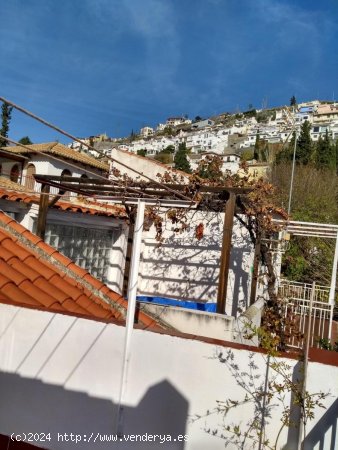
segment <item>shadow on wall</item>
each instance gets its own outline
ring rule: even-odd
[[[338,448],[337,432],[338,420],[338,399],[336,399],[334,403],[327,409],[321,418],[306,437],[305,439],[304,446],[305,449],[323,449],[334,450]]]
[[[0,372],[0,433],[9,436],[13,433],[31,432],[36,433],[50,433],[51,441],[38,443],[44,448],[63,449],[104,449],[119,448],[126,449],[130,448],[141,449],[184,449],[184,438],[188,409],[188,402],[169,382],[165,381],[151,387],[136,407],[124,406],[125,425],[123,430],[125,438],[132,435],[139,435],[143,436],[143,441],[124,441],[116,443],[102,439],[114,436],[117,410],[117,405],[108,400],[91,397],[84,393],[67,390],[60,386],[46,384],[38,380],[25,378],[15,374]],[[78,435],[82,440],[77,442],[66,442],[64,433]],[[146,435],[162,435],[154,442],[145,441]],[[92,434],[91,442],[87,441]]]
[[[229,273],[229,287],[232,292],[232,306],[231,315],[235,317],[239,314],[244,313],[249,306],[249,287],[250,281],[249,272],[243,268],[243,262],[250,254],[250,247],[244,248],[232,248],[231,252],[230,263],[230,273],[233,272],[233,278]]]
[[[205,226],[205,236],[198,242],[194,233],[194,226],[203,220],[191,220],[189,231],[181,234],[177,234],[167,230],[164,242],[159,246],[153,238],[145,239],[140,268],[140,283],[139,294],[147,296],[162,296],[176,299],[215,302],[217,297],[222,237],[222,220],[215,215],[213,222],[204,220]],[[232,238],[232,244],[227,297],[227,313],[235,316],[246,309],[247,305],[250,280],[249,270],[253,250],[248,237],[242,229],[240,224],[235,219],[234,232]]]

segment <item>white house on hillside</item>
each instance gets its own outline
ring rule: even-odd
[[[223,154],[221,155],[214,152],[206,152],[204,153],[196,154],[192,154],[188,155],[188,159],[192,170],[197,170],[199,163],[207,157],[217,156],[222,159],[222,165],[221,169],[224,174],[229,173],[234,174],[238,172],[240,163],[240,156],[237,154]]]
[[[142,128],[141,127],[140,134],[143,137],[149,137],[153,135],[154,133],[154,129],[150,127],[147,126]]]

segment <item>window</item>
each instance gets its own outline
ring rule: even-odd
[[[20,173],[20,169],[18,164],[15,164],[12,168],[10,174],[10,180],[17,183],[19,178]]]
[[[95,277],[106,283],[108,271],[110,263],[110,257],[114,234],[112,229],[98,229],[86,227],[74,226],[59,224],[52,224],[48,223],[46,227],[46,232],[45,241],[69,258],[81,267],[89,271]]]
[[[63,195],[63,200],[70,200],[70,193],[63,190],[59,190],[59,194]],[[67,169],[64,169],[61,174],[61,177],[72,176],[71,172]]]
[[[35,182],[33,175],[35,175],[36,171],[35,165],[30,163],[27,167],[26,174],[25,183],[25,187],[31,190],[34,190]]]

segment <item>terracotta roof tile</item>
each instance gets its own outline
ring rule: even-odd
[[[102,282],[97,279],[93,278],[88,272],[83,278],[83,280],[91,282],[91,283],[96,289],[100,289],[105,285]]]
[[[0,289],[8,283],[12,282],[11,281],[8,277],[5,276],[0,273]]]
[[[24,260],[27,265],[31,268],[32,268],[36,271],[47,280],[52,277],[55,272],[51,266],[48,263],[42,262],[34,255],[30,254],[26,260]]]
[[[89,273],[88,271],[78,266],[73,262],[70,262],[72,263],[68,265],[68,269],[72,271],[78,276],[82,278],[87,274]]]
[[[67,300],[62,303],[62,307],[67,311],[80,314],[87,315],[89,310],[82,307],[76,302],[73,300],[69,298]]]
[[[65,257],[40,239],[0,211],[0,301],[11,304],[36,308],[50,311],[77,314],[103,320],[123,320],[126,315],[127,302],[118,294],[93,277],[86,271],[75,265],[70,259]],[[145,325],[154,324],[154,320],[141,311],[138,315],[139,322]],[[164,328],[156,324],[154,328]]]
[[[68,295],[75,300],[76,300],[81,296],[81,292],[76,286],[69,282],[69,277],[62,277],[58,274],[54,274],[49,280],[49,283],[52,283],[58,287],[58,289],[64,292],[67,292]]]
[[[79,162],[89,166],[97,168],[103,170],[107,172],[109,171],[109,165],[83,153],[78,152],[57,142],[50,142],[48,143],[34,144],[30,145],[20,146],[15,146],[5,147],[4,149],[9,152],[17,154],[42,153],[48,154],[53,154],[57,156]]]
[[[5,284],[5,285],[1,287],[1,293],[5,295],[9,300],[13,302],[17,302],[22,305],[23,304],[27,304],[33,306],[37,306],[38,304],[37,300],[28,293],[21,289],[13,283],[11,282]]]
[[[46,296],[56,299],[60,304],[70,297],[70,295],[59,288],[58,284],[55,284],[51,281],[53,277],[51,277],[48,281],[40,276],[34,283],[34,285],[38,287],[41,291],[45,292]]]
[[[54,303],[56,302],[60,304],[56,298],[54,297],[56,296],[51,296],[40,288],[40,287],[37,283],[33,283],[28,279],[21,283],[20,290],[26,293],[30,296],[35,299],[35,302],[36,306],[41,305],[45,307],[49,307],[50,306]],[[20,297],[18,297],[19,301]]]
[[[3,260],[0,259],[0,273],[6,274],[7,279],[8,278],[17,285],[20,285],[25,279],[26,281],[26,276],[21,273],[18,271],[13,267]]]
[[[28,265],[19,260],[17,257],[13,256],[12,257],[7,263],[19,272],[22,273],[25,277],[34,282],[37,278],[41,276],[41,274],[37,271],[32,268]],[[0,258],[2,258],[2,255],[0,251]],[[0,249],[1,251],[1,246]]]
[[[18,240],[14,238],[12,239],[6,239],[1,242],[1,246],[13,254],[13,256],[17,256],[20,260],[24,261],[31,255],[30,252],[22,247],[17,245],[15,241]]]
[[[49,255],[52,255],[57,252],[57,250],[44,242],[45,241],[43,241],[39,243],[39,248]]]
[[[0,258],[9,263],[11,259],[15,258],[15,255],[10,251],[5,248],[0,241]]]
[[[24,230],[21,234],[25,237],[27,237],[34,245],[38,245],[41,241],[42,243],[42,239],[36,235],[32,235],[32,233],[24,228]],[[20,232],[17,228],[15,231],[19,231]],[[13,228],[14,230],[14,227]]]
[[[124,206],[107,204],[100,202],[89,201],[81,198],[75,197],[68,201],[58,200],[51,208],[70,212],[87,214],[92,215],[112,217],[124,219],[127,217]],[[0,176],[0,199],[16,202],[32,203],[39,204],[39,195],[32,193],[27,194],[21,191],[28,189],[26,187],[13,182],[8,183],[9,180]],[[13,220],[10,217],[9,220]]]

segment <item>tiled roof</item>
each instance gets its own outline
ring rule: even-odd
[[[28,189],[24,186],[12,181],[8,178],[4,176],[0,176],[0,187],[7,188],[11,190],[20,191],[24,191]]]
[[[336,105],[329,104],[325,104],[323,105],[319,105],[317,109],[316,115],[319,115],[324,114],[322,115],[329,114],[336,114],[338,113],[338,109]]]
[[[85,164],[108,172],[109,170],[109,165],[103,162],[99,161],[92,157],[83,153],[78,152],[57,142],[52,142],[48,143],[34,144],[31,145],[3,147],[6,151],[17,154],[42,153],[48,153]]]
[[[0,302],[10,304],[55,312],[69,313],[100,320],[125,320],[127,303],[121,296],[93,277],[85,270],[79,267],[69,259],[47,244],[0,210]],[[138,317],[141,326],[161,328],[154,319],[140,311]]]
[[[127,218],[125,208],[117,205],[110,205],[100,202],[89,201],[82,199],[80,200],[77,196],[71,201],[64,201],[60,200],[51,207],[55,209],[66,211],[82,213],[92,215],[96,215],[112,217]],[[3,177],[0,177],[0,199],[2,199],[16,202],[31,203],[39,203],[39,196],[33,193],[27,192],[25,187],[19,184],[13,182]]]

